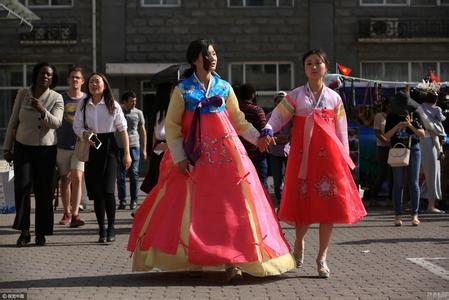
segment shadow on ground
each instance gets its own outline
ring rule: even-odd
[[[16,281],[0,282],[0,289],[17,289],[40,288],[61,288],[65,287],[69,288],[76,287],[137,287],[180,286],[222,286],[245,285],[257,285],[270,283],[291,278],[298,278],[297,274],[293,272],[286,273],[280,276],[262,277],[255,277],[245,274],[242,278],[235,282],[230,283],[227,281],[225,272],[146,272],[142,273],[131,273],[115,275],[91,276],[61,278],[39,279],[34,280]],[[309,277],[299,276],[305,278],[315,279],[316,277]]]

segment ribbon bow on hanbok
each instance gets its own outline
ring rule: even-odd
[[[200,120],[201,108],[207,106],[212,105],[219,108],[223,103],[223,98],[218,95],[216,95],[199,101],[195,109],[192,120],[192,124],[187,137],[184,141],[183,146],[185,152],[191,164],[194,165],[196,161],[200,158],[201,154],[201,131]]]
[[[335,132],[335,128],[332,128],[323,115],[324,112],[323,109],[317,108],[313,108],[312,112],[306,117],[304,131],[303,155],[301,161],[298,177],[300,179],[306,179],[308,170],[309,156],[309,149],[311,140],[315,126],[317,126],[323,130],[334,142],[342,156],[351,169],[355,169],[355,165],[351,158],[349,154],[346,150],[343,144],[337,136]]]

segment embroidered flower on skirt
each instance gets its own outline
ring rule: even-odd
[[[219,163],[217,164],[230,163],[233,161],[226,147],[225,139],[231,136],[227,134],[219,138],[213,138],[209,136],[204,136],[201,144],[204,155],[200,158],[198,162],[200,165],[204,165],[204,163],[212,164]]]
[[[336,185],[334,180],[327,176],[318,177],[315,187],[319,196],[323,198],[327,198],[332,196],[336,194],[335,193]]]
[[[307,181],[303,179],[298,179],[298,187],[299,197],[302,198],[306,198],[308,189]]]
[[[324,148],[320,148],[319,153],[318,151],[318,156],[320,159],[324,159],[327,158],[327,153],[325,149]]]

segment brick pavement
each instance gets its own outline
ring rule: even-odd
[[[55,225],[55,235],[47,237],[47,246],[18,248],[14,245],[19,234],[10,228],[14,214],[0,215],[0,298],[4,292],[26,293],[29,299],[234,299],[415,299],[449,299],[449,215],[421,215],[422,225],[413,228],[408,220],[399,228],[392,226],[393,215],[391,209],[370,210],[367,218],[355,226],[339,226],[335,228],[327,263],[332,270],[331,279],[318,279],[315,267],[315,256],[317,252],[318,226],[312,226],[306,239],[305,264],[303,268],[292,271],[278,277],[264,278],[245,277],[235,285],[226,283],[222,272],[193,273],[155,272],[131,273],[131,260],[126,249],[127,239],[131,224],[130,211],[117,211],[117,241],[109,245],[97,244],[97,228],[91,202],[89,210],[81,215],[87,222],[85,227],[73,229],[66,226]],[[292,243],[294,239],[294,229],[282,223],[287,240]],[[62,210],[58,209],[55,215],[55,222],[61,217]]]

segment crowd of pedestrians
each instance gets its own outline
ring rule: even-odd
[[[420,224],[418,217],[422,199],[427,200],[427,207],[424,211],[428,213],[435,213],[440,214],[445,212],[437,207],[438,201],[442,199],[441,163],[444,159],[443,145],[446,141],[446,135],[442,121],[446,120],[441,108],[437,106],[438,94],[436,90],[440,87],[435,84],[427,84],[425,89],[421,84],[414,91],[406,90],[402,91],[382,102],[382,111],[376,114],[374,118],[374,129],[376,134],[378,175],[369,192],[370,203],[375,204],[377,196],[384,182],[389,182],[389,197],[393,202],[396,217],[393,223],[397,226],[402,226],[403,203],[404,193],[408,192],[409,206],[412,218],[411,223],[414,227]],[[387,162],[390,149],[398,146],[410,149],[410,155],[407,166],[397,167],[390,167]]]
[[[5,159],[14,163],[16,216],[12,227],[21,231],[16,245],[22,247],[30,243],[30,194],[34,192],[36,204],[35,245],[45,246],[47,236],[53,234],[54,214],[52,205],[56,185],[59,179],[64,213],[58,224],[79,227],[85,224],[80,215],[81,201],[84,192],[92,200],[98,226],[98,243],[111,243],[115,241],[115,209],[125,209],[127,205],[126,177],[129,177],[130,195],[129,207],[134,217],[127,249],[133,252],[133,270],[140,271],[158,268],[165,270],[200,270],[211,267],[224,269],[230,281],[239,278],[244,272],[257,276],[277,275],[305,264],[305,236],[311,224],[319,223],[319,249],[315,259],[318,276],[328,278],[331,272],[326,260],[334,224],[354,224],[367,215],[351,172],[355,166],[349,155],[347,120],[344,105],[339,95],[323,83],[329,62],[323,50],[311,50],[304,54],[302,62],[308,83],[289,92],[278,92],[274,97],[274,110],[267,115],[256,101],[256,89],[249,83],[234,88],[215,73],[218,61],[213,42],[209,40],[196,40],[189,44],[186,57],[190,67],[177,84],[168,83],[158,86],[156,106],[146,131],[144,113],[136,108],[137,96],[132,90],[123,93],[120,104],[115,100],[107,76],[94,71],[86,80],[81,67],[72,67],[67,74],[68,90],[61,95],[53,90],[58,80],[56,68],[46,62],[34,65],[31,87],[18,90],[3,146]],[[421,196],[428,199],[428,212],[441,212],[435,205],[441,197],[440,163],[445,134],[441,124],[445,117],[436,105],[437,95],[427,92],[424,103],[418,107],[411,102],[409,93],[399,93],[393,101],[406,104],[392,110],[392,103],[385,101],[382,112],[375,117],[379,172],[370,196],[374,199],[389,173],[387,162],[388,150],[399,142],[411,150],[408,166],[393,168],[392,197],[395,209],[395,226],[402,226],[404,190],[408,189],[411,205],[412,225],[419,226],[418,211]],[[142,203],[138,203],[139,164],[149,156],[150,166],[140,189],[149,194]],[[295,227],[296,235],[292,253],[279,225],[279,219]],[[90,144],[88,160],[84,162],[75,151],[76,141],[86,141]],[[275,196],[272,203],[268,191],[268,175],[269,165],[273,178]],[[422,164],[426,180],[423,187],[419,187],[419,171]],[[151,147],[147,152],[147,134]],[[114,191],[118,190],[118,207]]]

